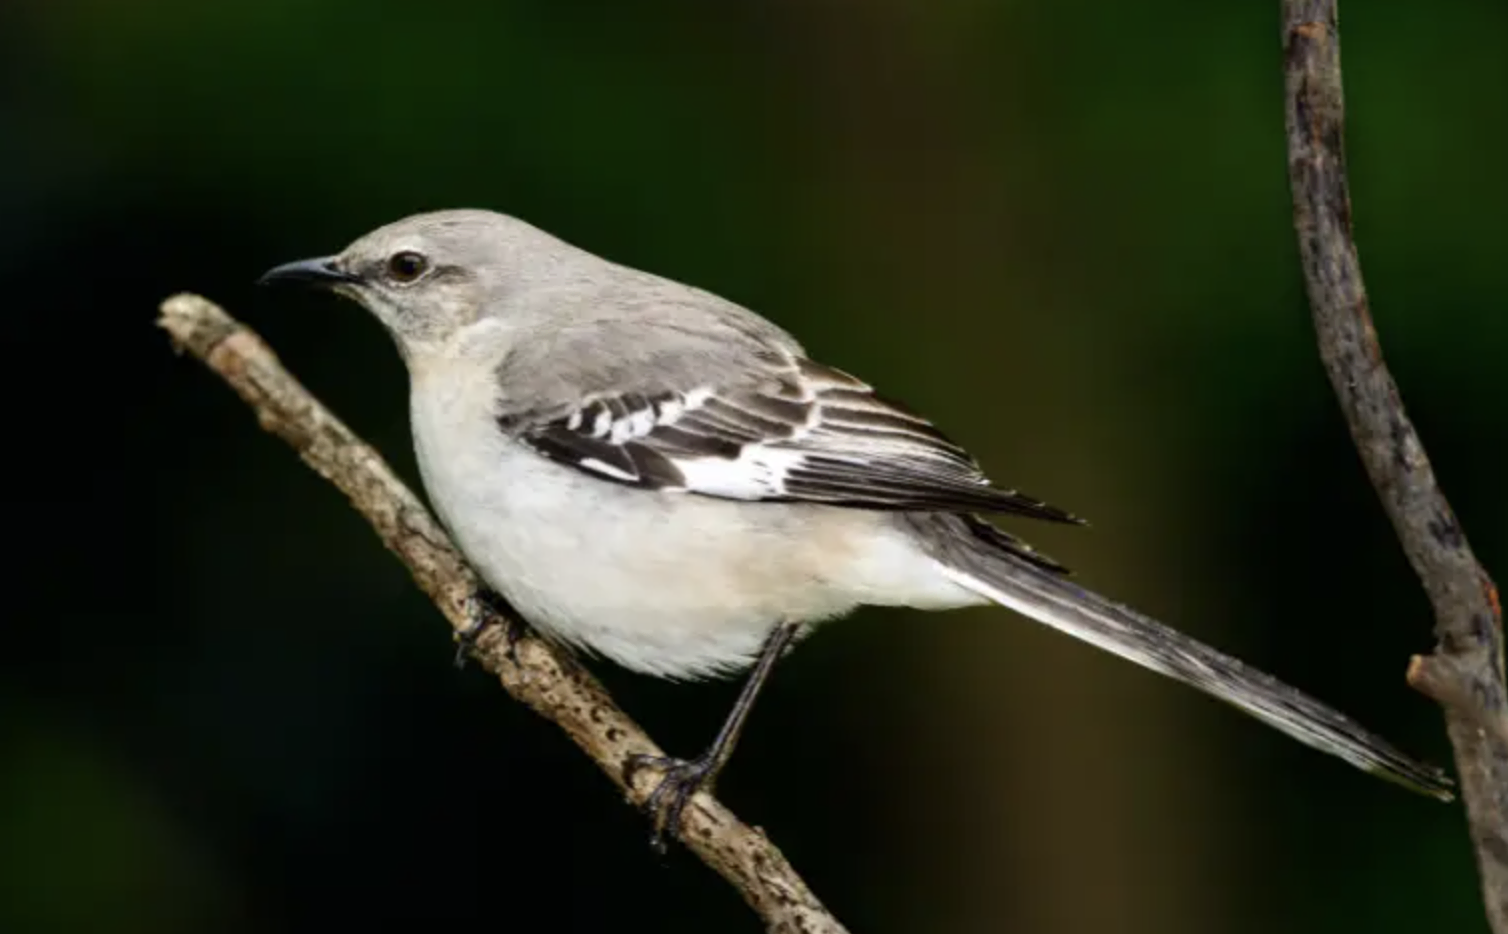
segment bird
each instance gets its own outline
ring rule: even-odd
[[[656,843],[677,832],[686,801],[721,772],[776,661],[820,624],[867,605],[939,610],[996,604],[1217,698],[1309,746],[1426,795],[1450,801],[1452,783],[1440,769],[1415,760],[1350,718],[1276,678],[1072,581],[1068,569],[995,524],[993,516],[1083,524],[1070,512],[990,481],[973,457],[921,415],[851,374],[812,359],[794,336],[751,310],[699,288],[610,261],[505,213],[458,208],[412,215],[362,235],[337,254],[276,265],[258,281],[319,286],[360,304],[387,329],[408,371],[411,432],[421,479],[436,513],[490,592],[551,641],[647,675],[686,681],[748,673],[736,702],[710,746],[692,759],[634,756],[624,770],[656,769],[661,776],[647,802]]]

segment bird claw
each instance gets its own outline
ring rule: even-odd
[[[518,611],[511,606],[504,597],[488,588],[481,588],[468,599],[468,625],[455,634],[456,649],[453,663],[458,670],[463,669],[469,657],[474,654],[479,639],[490,625],[490,615],[504,620],[507,658],[515,666],[519,665],[517,646],[527,632],[527,627]]]
[[[713,758],[705,756],[692,760],[641,754],[629,756],[623,770],[625,783],[632,785],[633,779],[640,770],[647,768],[658,770],[662,775],[659,783],[643,805],[653,820],[651,847],[662,856],[667,850],[667,836],[678,834],[684,810],[692,796],[702,789],[709,789],[716,770]]]

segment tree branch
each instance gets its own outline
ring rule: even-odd
[[[288,442],[307,464],[341,490],[432,599],[458,634],[468,629],[476,612],[487,612],[490,625],[476,642],[475,658],[514,697],[557,724],[621,788],[632,803],[641,807],[657,781],[651,769],[639,773],[631,787],[624,784],[623,765],[634,754],[662,755],[657,746],[610,698],[596,679],[575,661],[531,634],[518,640],[512,660],[503,633],[505,621],[477,599],[478,579],[430,513],[373,449],[362,442],[288,373],[256,334],[201,297],[179,294],[162,304],[160,322],[180,348],[187,349],[227,382],[255,412],[262,427]],[[827,911],[769,839],[747,825],[705,792],[698,792],[687,807],[679,834],[685,845],[737,889],[773,932],[780,934],[847,934],[843,925]]]
[[[1433,654],[1413,658],[1408,670],[1409,683],[1438,702],[1445,713],[1481,876],[1487,916],[1495,934],[1508,934],[1508,691],[1505,687],[1501,606],[1494,585],[1474,557],[1463,532],[1436,481],[1428,459],[1384,362],[1371,319],[1352,232],[1351,210],[1343,156],[1343,103],[1335,0],[1284,0],[1287,145],[1295,224],[1321,355],[1367,473],[1434,608],[1437,645]]]

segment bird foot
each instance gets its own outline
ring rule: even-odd
[[[693,760],[637,754],[628,758],[623,770],[625,783],[631,785],[636,774],[645,767],[662,772],[661,780],[644,805],[653,822],[651,845],[654,850],[663,855],[667,848],[666,837],[678,834],[683,812],[691,797],[700,790],[709,790],[717,770],[715,756],[705,755]]]
[[[457,632],[455,636],[456,646],[454,664],[457,669],[464,669],[467,659],[474,653],[479,639],[489,626],[491,616],[504,619],[507,657],[513,665],[518,666],[517,646],[526,633],[527,627],[518,611],[501,595],[488,588],[480,588],[468,601],[468,623],[465,629]]]

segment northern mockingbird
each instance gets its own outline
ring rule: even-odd
[[[810,360],[794,337],[758,315],[708,292],[609,262],[511,217],[475,209],[416,215],[371,232],[333,256],[279,265],[262,279],[322,285],[363,305],[392,333],[410,375],[412,431],[424,484],[440,517],[485,582],[544,634],[647,674],[686,680],[755,667],[712,747],[696,759],[634,762],[664,771],[651,803],[657,834],[676,829],[684,802],[725,764],[751,706],[777,657],[814,625],[867,604],[940,609],[996,603],[1221,699],[1316,749],[1435,797],[1449,799],[1449,780],[1332,709],[1268,675],[1069,581],[1063,567],[980,517],[994,512],[1059,522],[1079,521],[1056,507],[990,483],[970,456],[925,420],[849,374]]]

